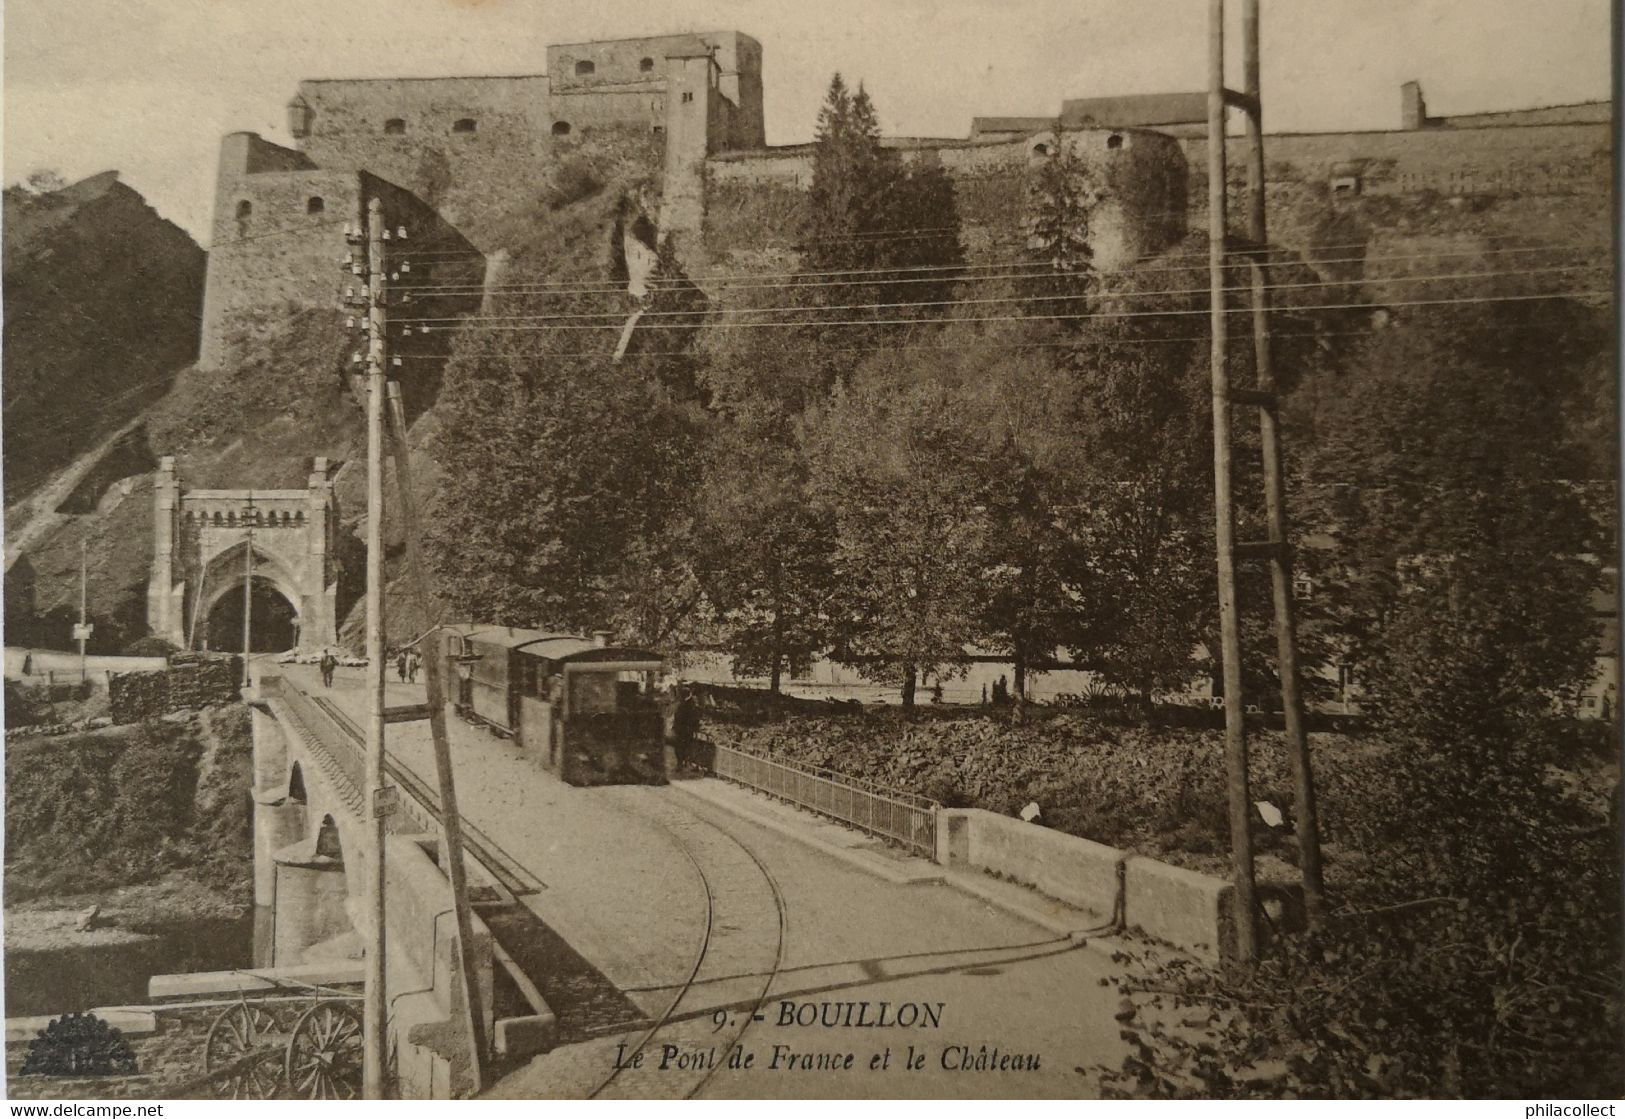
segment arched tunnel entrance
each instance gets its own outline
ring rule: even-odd
[[[250,652],[281,652],[294,647],[298,639],[297,614],[294,607],[268,578],[254,576],[251,593]],[[241,581],[216,602],[208,616],[206,630],[207,647],[212,650],[236,652],[242,649],[244,600]]]

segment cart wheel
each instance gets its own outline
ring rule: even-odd
[[[212,1088],[215,1099],[270,1099],[279,1097],[282,1084],[282,1043],[287,1034],[273,1013],[245,1002],[232,1007],[220,1014],[211,1026],[205,1041],[205,1071],[210,1072],[239,1062],[259,1050],[259,1055],[230,1075],[213,1081]]]
[[[354,1099],[360,1095],[362,1066],[362,1023],[355,1006],[348,1002],[326,1001],[318,1003],[299,1017],[287,1046],[285,1066],[287,1078],[294,1098],[319,1099]]]

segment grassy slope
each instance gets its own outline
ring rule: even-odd
[[[5,754],[6,899],[9,906],[141,886],[141,918],[155,920],[241,908],[251,904],[252,819],[250,797],[252,761],[247,707],[235,706],[210,710],[213,745],[195,715],[183,721],[159,721],[76,736],[8,740]]]
[[[181,229],[158,217],[136,193],[107,173],[43,196],[12,189],[5,194],[4,462],[6,504],[16,502],[163,393],[175,372],[196,354],[205,253]]]

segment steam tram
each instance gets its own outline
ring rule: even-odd
[[[571,784],[665,783],[668,771],[663,714],[655,692],[664,665],[659,655],[645,650],[608,645],[604,639],[507,627],[467,624],[442,627],[438,634],[454,709],[465,719],[516,741],[524,755]]]

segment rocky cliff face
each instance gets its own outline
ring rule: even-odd
[[[175,372],[196,357],[205,254],[183,230],[158,216],[136,191],[119,182],[117,172],[106,172],[59,190],[37,193],[14,187],[4,193],[3,281],[4,285],[3,386],[4,498],[8,507],[33,492],[54,473],[132,419],[168,390]]]

